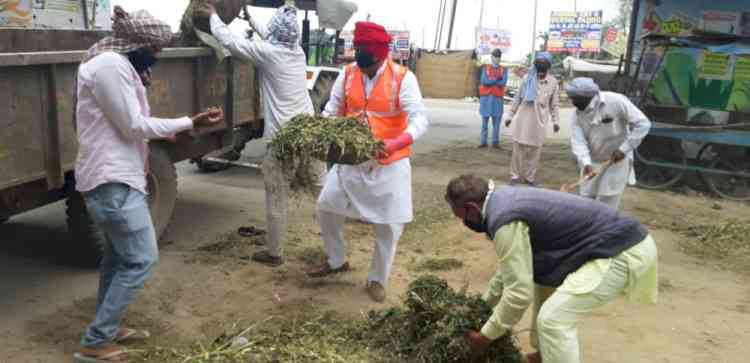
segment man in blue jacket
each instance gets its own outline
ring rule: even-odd
[[[499,148],[500,136],[501,118],[503,114],[503,102],[508,75],[508,70],[499,64],[503,53],[498,49],[492,50],[492,63],[484,66],[481,73],[480,96],[480,114],[483,120],[482,127],[480,148],[486,148],[488,140],[488,128],[489,119],[492,118],[493,124],[493,135],[492,142],[494,148]]]

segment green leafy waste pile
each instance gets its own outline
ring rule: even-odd
[[[446,281],[429,275],[414,280],[409,286],[402,306],[380,311],[372,311],[363,320],[349,320],[337,318],[329,313],[305,319],[268,319],[242,331],[222,336],[209,344],[195,344],[189,349],[182,351],[154,347],[140,355],[137,361],[144,362],[222,363],[259,362],[264,363],[279,362],[383,362],[450,363],[466,362],[487,363],[518,363],[522,361],[522,356],[512,336],[506,336],[494,341],[486,353],[480,356],[473,356],[462,339],[466,329],[478,329],[493,311],[479,296],[451,289]]]

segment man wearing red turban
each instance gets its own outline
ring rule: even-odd
[[[366,289],[371,298],[379,303],[385,300],[385,289],[395,256],[398,241],[406,224],[413,220],[410,159],[412,143],[426,133],[429,124],[418,83],[414,74],[407,69],[391,61],[388,57],[392,38],[382,26],[368,22],[357,22],[355,30],[354,44],[356,51],[356,62],[347,66],[337,80],[323,114],[327,116],[357,117],[368,123],[375,137],[385,142],[385,150],[378,158],[359,165],[335,165],[328,173],[317,204],[322,236],[325,242],[328,261],[321,269],[310,273],[310,277],[322,277],[349,270],[343,231],[344,223],[347,218],[367,221],[375,225],[376,241],[371,267],[367,280]]]

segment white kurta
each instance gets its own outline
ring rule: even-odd
[[[318,210],[364,220],[377,224],[401,224],[411,222],[413,218],[412,205],[411,170],[410,160],[406,158],[388,165],[382,165],[375,161],[371,161],[355,166],[336,164],[326,175],[325,184],[318,201]],[[408,115],[409,125],[406,131],[412,136],[415,141],[425,134],[429,123],[417,80],[412,72],[407,72],[400,91],[400,103],[402,108]],[[329,100],[323,113],[324,116],[338,115],[345,100],[344,77],[343,71],[336,81]],[[363,75],[367,97],[371,94],[373,88],[385,70],[384,64],[373,79]]]
[[[232,54],[242,60],[251,62],[259,69],[259,78],[264,117],[264,140],[269,143],[275,135],[287,121],[300,114],[314,114],[314,109],[307,90],[306,79],[306,64],[304,52],[301,47],[289,48],[264,41],[253,41],[234,35],[227,25],[222,22],[218,15],[214,14],[210,18],[212,34],[216,37],[223,46],[230,50]],[[255,26],[265,38],[265,28],[256,23]]]
[[[581,187],[580,194],[588,197],[621,195],[627,184],[635,184],[635,173],[633,169],[634,151],[640,144],[649,131],[652,124],[647,118],[628,98],[623,95],[611,92],[602,92],[594,99],[585,111],[576,111],[572,125],[571,143],[573,152],[576,156],[580,167],[591,165],[595,170],[610,159],[615,150],[620,150],[626,155],[625,159],[612,165],[603,173],[585,183]]]

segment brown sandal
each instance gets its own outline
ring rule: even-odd
[[[112,343],[105,343],[98,346],[90,348],[88,347],[81,347],[78,352],[74,354],[75,363],[123,363],[128,361],[128,351],[116,344]]]
[[[143,330],[138,330],[127,328],[120,328],[116,337],[114,340],[115,343],[124,343],[134,341],[145,340],[151,337],[150,332]]]

